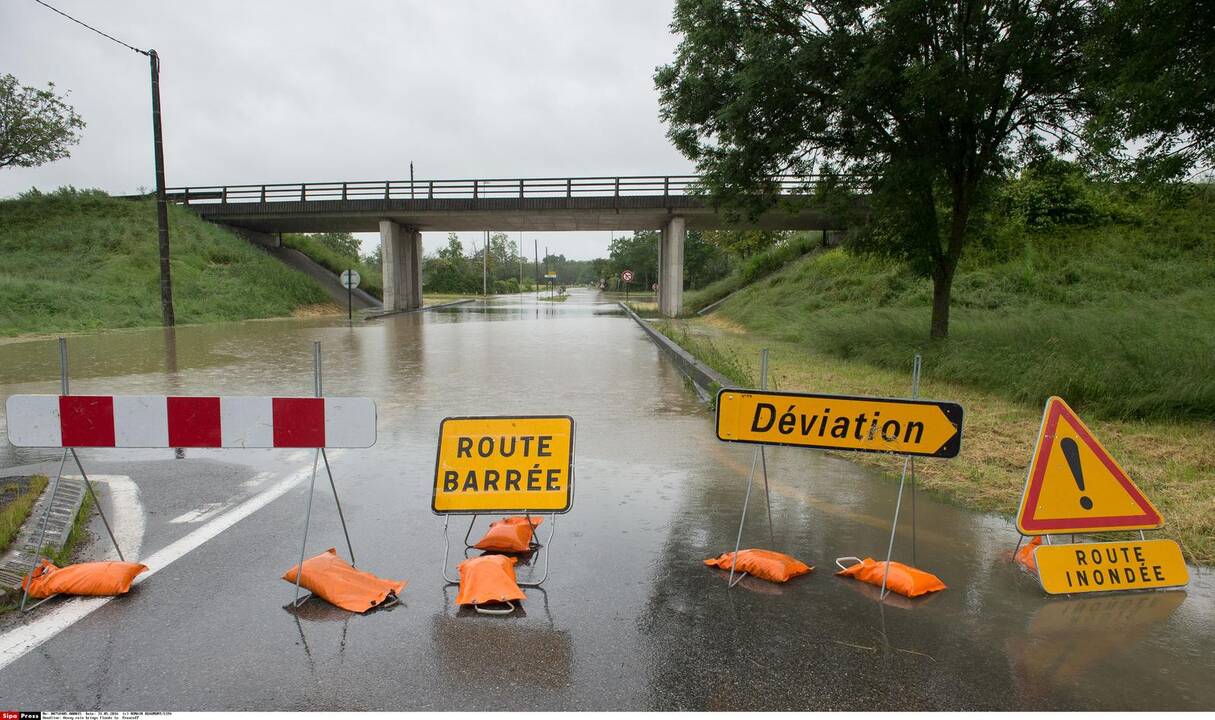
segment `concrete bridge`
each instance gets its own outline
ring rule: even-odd
[[[169,188],[170,200],[186,205],[207,220],[255,232],[381,232],[385,310],[402,310],[422,307],[421,231],[500,231],[660,230],[659,271],[659,306],[666,316],[679,315],[683,301],[683,250],[687,229],[841,230],[843,221],[812,199],[818,177],[780,177],[771,179],[770,191],[781,197],[777,207],[753,219],[730,218],[700,195],[698,176],[650,176],[391,181],[279,184]]]

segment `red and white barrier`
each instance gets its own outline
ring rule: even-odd
[[[372,399],[349,397],[271,397],[249,396],[220,397],[158,396],[13,395],[6,402],[9,441],[16,447],[232,448],[367,448],[376,443],[376,408]]]

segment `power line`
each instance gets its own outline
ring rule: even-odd
[[[61,11],[41,0],[33,0],[37,3],[78,24],[137,53],[141,54],[145,56],[150,56],[150,52],[139,49],[124,42]]]

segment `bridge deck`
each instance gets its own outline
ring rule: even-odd
[[[810,196],[817,178],[781,178],[773,181],[772,191],[780,195],[780,206],[756,218],[740,218],[714,208],[696,190],[699,179],[692,176],[645,177],[359,182],[170,188],[170,199],[188,205],[205,219],[263,232],[369,232],[379,230],[379,220],[388,219],[414,229],[428,231],[521,230],[525,231],[614,230],[660,229],[672,216],[684,216],[689,230],[737,227],[768,229],[839,229],[842,221]]]

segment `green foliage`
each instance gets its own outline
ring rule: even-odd
[[[283,233],[282,242],[284,246],[297,250],[335,274],[339,274],[351,268],[360,273],[360,288],[378,298],[382,299],[383,291],[381,266],[360,257],[358,253],[359,247],[358,242],[348,233],[299,234],[294,233]]]
[[[98,191],[82,191],[66,188],[52,193],[30,192],[15,200],[0,201],[0,321],[0,335],[161,325],[159,270],[155,201],[111,198]],[[216,225],[205,222],[186,209],[169,206],[175,307],[179,323],[193,323],[289,315],[297,307],[328,300],[320,286]]]
[[[48,484],[48,478],[43,475],[35,475],[29,478],[28,484],[22,492],[15,478],[9,479],[0,479],[0,553],[5,552],[15,538],[37,499]]]
[[[69,147],[79,142],[79,132],[86,126],[80,116],[55,93],[54,84],[50,83],[45,90],[20,85],[12,74],[0,75],[0,167],[33,167],[69,156]]]
[[[1044,229],[1055,225],[1090,224],[1107,221],[1115,214],[1109,193],[1101,191],[1090,182],[1081,168],[1072,163],[1048,156],[1030,164],[1014,179],[1002,187],[997,204],[1002,212],[1023,222],[1030,229]]]
[[[974,253],[960,266],[955,285],[956,325],[948,341],[928,342],[916,329],[925,320],[931,284],[902,263],[875,255],[854,255],[840,249],[810,255],[728,299],[717,312],[762,334],[811,347],[818,352],[889,368],[903,368],[917,351],[934,375],[1035,405],[1054,393],[1103,417],[1215,419],[1215,380],[1208,368],[1215,347],[1215,207],[1212,193],[1196,191],[1183,207],[1172,207],[1146,195],[1133,202],[1130,212],[1143,220],[1083,225],[1055,224],[1039,230],[997,227],[1009,246],[1000,253]]]
[[[646,230],[616,237],[609,246],[609,257],[604,268],[607,272],[608,290],[624,289],[620,282],[620,273],[627,269],[633,271],[634,277],[631,287],[636,290],[648,291],[659,278],[658,255],[661,232],[652,230]],[[703,287],[728,275],[732,269],[730,257],[723,248],[707,239],[701,232],[693,230],[687,233],[684,246],[684,278],[685,288],[698,288]]]
[[[731,273],[685,295],[684,302],[685,315],[694,313],[720,300],[744,286],[760,279],[822,245],[822,232],[797,232],[784,234],[781,241],[738,262]]]
[[[1083,4],[1048,0],[991,0],[979,4],[939,0],[756,2],[748,0],[679,0],[672,28],[682,36],[674,61],[656,72],[662,115],[673,143],[699,166],[707,192],[720,204],[752,215],[777,203],[774,176],[820,172],[864,175],[874,224],[858,217],[849,237],[866,250],[905,260],[914,270],[934,278],[932,336],[947,336],[952,278],[965,248],[977,238],[971,215],[984,209],[991,186],[1025,144],[1039,145],[1041,136],[1056,136],[1066,147],[1076,124],[1088,116],[1079,83],[1084,69],[1083,45],[1095,30],[1095,18]]]

